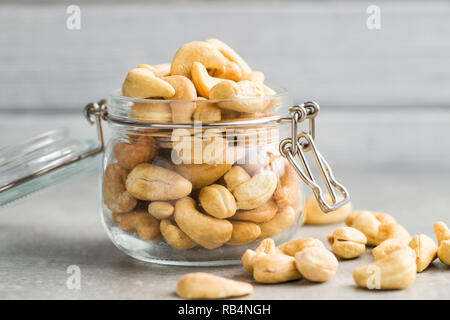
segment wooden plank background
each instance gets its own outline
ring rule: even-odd
[[[4,1],[0,6],[0,112],[78,112],[85,103],[105,96],[120,85],[128,69],[140,63],[159,63],[169,61],[177,48],[185,42],[215,37],[224,40],[241,53],[256,70],[264,70],[268,83],[289,88],[296,102],[312,99],[319,101],[324,106],[356,110],[415,107],[430,107],[448,108],[450,104],[450,3],[438,1],[415,2],[367,1],[320,1],[316,2],[268,1],[259,2],[219,1],[200,2],[182,1],[157,2],[129,1],[125,4],[117,1],[81,2],[82,18],[82,30],[71,31],[66,28],[67,7],[72,1],[49,2],[23,1]],[[366,26],[367,8],[371,4],[378,4],[381,9],[381,31],[368,30]]]

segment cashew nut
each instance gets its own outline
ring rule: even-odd
[[[176,292],[179,297],[186,299],[219,299],[248,295],[253,292],[253,288],[251,284],[232,280],[220,277],[205,273],[198,272],[196,273],[190,273],[183,276],[179,281],[176,288]]]
[[[147,162],[151,162],[157,155],[157,151],[156,142],[154,138],[146,136],[140,136],[135,144],[131,144],[126,142],[120,142],[114,145],[113,152],[118,163],[124,168],[128,170],[132,169],[136,166],[141,163]]]
[[[147,98],[158,97],[169,98],[175,95],[175,89],[166,81],[157,77],[153,72],[148,69],[144,68],[136,68],[129,71],[125,80],[122,86],[122,94],[127,97],[138,98]]]
[[[361,287],[372,289],[402,289],[406,288],[414,282],[416,277],[416,259],[414,251],[407,247],[405,248],[396,250],[372,264],[358,268],[353,273],[353,277],[356,284]]]
[[[223,42],[217,39],[209,39],[204,42],[206,42],[212,45],[216,48],[229,60],[235,63],[239,66],[242,75],[246,75],[251,73],[253,71],[252,70],[242,57],[233,50],[233,49]]]
[[[163,237],[169,245],[173,248],[177,250],[185,250],[190,249],[198,245],[190,238],[177,226],[169,219],[165,219],[160,222],[160,230]]]
[[[132,212],[127,213],[123,213],[115,216],[115,219],[118,223],[118,227],[122,230],[131,233],[136,233],[140,239],[148,241],[149,240],[158,243],[160,239],[159,221],[157,220],[144,210],[139,209]]]
[[[269,238],[262,240],[258,247],[254,250],[247,249],[244,253],[241,259],[243,266],[248,272],[253,273],[253,266],[255,261],[258,257],[274,253],[278,250],[277,249],[273,240]]]
[[[252,222],[257,223],[262,223],[270,221],[277,214],[278,208],[274,200],[270,199],[266,203],[254,209],[250,210],[238,210],[232,217],[232,219]]]
[[[375,240],[376,245],[380,244],[384,241],[388,239],[394,238],[407,245],[411,240],[411,236],[405,228],[399,224],[395,223],[394,224],[390,223],[383,223],[379,225],[378,231]]]
[[[195,100],[197,99],[197,95],[195,87],[193,83],[186,77],[178,75],[170,76],[162,78],[166,81],[175,89],[175,95],[169,98],[172,100],[187,100],[193,102],[170,102],[170,105],[172,113],[172,123],[188,123],[192,122],[192,116],[195,110],[196,106]]]
[[[148,211],[151,215],[159,220],[166,219],[172,216],[174,209],[173,205],[171,203],[162,201],[153,201],[155,202],[151,202],[148,206]]]
[[[220,78],[216,78],[209,75],[207,70],[204,65],[199,62],[194,62],[192,66],[192,80],[200,96],[204,97],[209,99],[209,94],[212,87],[221,82],[226,80]]]
[[[450,231],[445,223],[441,222],[436,222],[434,225],[434,231],[439,244],[437,254],[441,262],[447,265],[450,265]]]
[[[229,221],[215,218],[204,214],[195,209],[195,202],[192,198],[186,197],[177,201],[175,205],[175,210],[174,217],[176,222],[180,229],[184,232],[194,241],[200,245],[208,249],[214,249],[219,247],[231,239],[233,228],[232,224]]]
[[[335,256],[331,252],[324,248],[319,246],[311,246],[313,247],[308,247],[295,254],[295,260],[296,266],[301,275],[305,278],[311,281],[318,282],[324,282],[330,279],[336,272],[339,264]]]
[[[218,184],[214,184],[209,186],[204,187],[200,190],[199,197],[200,204],[207,213],[217,218],[222,218],[220,219],[228,218],[232,216],[236,213],[236,202],[233,196],[229,190],[223,186]]]
[[[189,180],[192,184],[193,189],[199,189],[207,185],[213,184],[215,182],[227,172],[231,168],[232,164],[209,164],[206,163],[202,164],[181,164],[176,166],[175,170],[184,177]]]
[[[394,224],[397,223],[397,222],[394,217],[386,213],[380,212],[372,212],[372,213],[379,222],[383,224],[384,223]]]
[[[144,122],[167,123],[172,123],[172,114],[170,106],[168,102],[154,102],[150,100],[148,103],[134,103],[134,105],[130,107],[130,118]]]
[[[225,78],[238,81],[242,77],[242,72],[237,64],[228,60],[219,50],[209,43],[200,41],[195,41],[183,45],[174,55],[171,66],[171,75],[182,75],[191,79],[192,75],[191,71],[194,62],[198,62],[204,65],[213,75],[221,78]]]
[[[280,208],[288,206],[295,207],[299,207],[302,199],[300,188],[300,182],[299,177],[296,172],[294,168],[285,159],[281,159],[285,161],[283,161],[283,174],[279,177],[279,181],[276,189],[274,193],[274,198],[277,204]]]
[[[137,200],[126,190],[125,186],[125,182],[127,177],[128,171],[122,167],[117,163],[112,163],[106,167],[103,178],[103,186],[102,188],[103,200],[105,204],[111,211],[119,213],[125,212],[129,212],[135,208],[137,204]]]
[[[417,271],[419,273],[423,271],[436,259],[438,246],[437,247],[433,239],[428,236],[424,234],[414,236],[408,245],[413,249],[416,255],[416,259]]]
[[[233,231],[230,239],[226,244],[233,246],[237,246],[247,244],[252,242],[258,238],[261,232],[260,227],[256,224],[251,222],[239,221],[230,221],[233,226]]]
[[[224,176],[224,180],[228,189],[232,192],[240,185],[245,182],[250,181],[251,177],[246,171],[246,170],[239,166],[233,166]]]
[[[267,107],[267,101],[261,98],[266,96],[266,92],[264,86],[259,83],[247,80],[236,82],[228,80],[220,82],[210,89],[209,98],[212,100],[220,100],[241,99],[241,101],[226,101],[218,102],[218,106],[223,109],[241,112],[250,113],[263,112]]]
[[[256,72],[251,72],[247,74],[242,77],[242,80],[248,80],[262,84],[264,83],[265,77],[264,73],[259,71],[254,71]],[[273,93],[271,94],[267,94],[270,95],[275,94]]]
[[[297,239],[284,243],[277,247],[281,252],[287,255],[294,257],[296,253],[301,251],[306,248],[311,247],[320,247],[325,248],[323,244],[320,240],[313,238],[300,238],[302,239]]]
[[[187,180],[180,175],[173,171],[157,166],[150,164],[144,163],[135,167],[129,174],[126,181],[126,190],[137,199],[149,201],[160,200],[173,200],[182,198],[190,194],[192,187],[191,182]]]
[[[356,229],[349,227],[343,227],[336,230],[332,234],[327,237],[328,241],[331,246],[334,253],[341,258],[346,259],[351,259],[359,256],[365,252],[365,245],[367,242],[367,238],[363,233]]]
[[[381,224],[371,212],[367,211],[353,211],[345,220],[346,226],[352,227],[359,230],[366,236],[367,240],[367,245],[372,246],[376,245],[375,239],[378,233],[378,229]]]
[[[336,210],[329,213],[324,213],[320,208],[314,196],[307,198],[305,202],[305,213],[306,217],[305,224],[320,224],[318,225],[326,224],[334,224],[339,223],[345,220],[350,213],[352,209],[352,204],[349,202],[343,206]],[[324,199],[328,202],[332,199],[327,194]]]
[[[159,64],[155,65],[141,64],[137,67],[140,68],[145,68],[151,71],[156,75],[159,77],[164,77],[170,75],[170,71],[171,65],[167,63],[165,64]]]
[[[197,105],[193,115],[193,120],[195,121],[199,121],[207,123],[216,122],[220,121],[221,119],[221,112],[220,108],[219,108],[212,103],[211,103],[207,100],[199,96],[196,103]]]
[[[261,229],[261,233],[259,237],[262,238],[272,237],[279,234],[283,231],[292,226],[295,222],[297,217],[296,213],[292,207],[286,207],[284,208],[280,208],[279,210],[273,219],[267,222],[263,223],[259,225]]]
[[[275,173],[271,171],[267,170],[258,173],[249,180],[238,185],[232,192],[237,201],[238,208],[243,209],[252,209],[256,208],[260,206],[269,200],[272,196],[277,186],[278,179]]]
[[[300,279],[301,275],[297,269],[295,259],[292,257],[278,252],[274,252],[274,253],[266,255],[261,255],[257,256],[254,260],[253,267],[253,276],[256,281],[262,283],[280,283]]]

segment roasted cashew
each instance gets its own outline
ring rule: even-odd
[[[402,289],[406,288],[414,282],[416,277],[416,257],[414,251],[407,247],[406,248],[396,250],[372,264],[358,268],[353,273],[353,277],[356,284],[361,287],[372,289]]]
[[[394,224],[397,223],[397,222],[394,217],[386,213],[380,212],[372,212],[372,213],[379,222],[383,224],[384,223]]]
[[[178,75],[170,76],[162,78],[166,81],[175,89],[175,94],[169,100],[182,100],[193,101],[191,102],[170,102],[170,105],[172,113],[172,123],[188,123],[192,122],[192,116],[195,110],[196,106],[197,95],[195,87],[193,83],[186,77]]]
[[[237,201],[238,208],[243,209],[254,209],[260,206],[268,201],[272,196],[277,186],[278,179],[275,173],[269,170],[265,170],[258,173],[249,180],[238,185],[232,192]]]
[[[241,221],[230,221],[233,226],[233,231],[230,239],[227,243],[227,245],[236,246],[244,245],[252,242],[258,238],[261,232],[260,227],[256,224],[251,222]]]
[[[148,211],[151,215],[159,220],[166,219],[172,216],[174,209],[173,205],[171,203],[163,201],[152,201],[148,206]]]
[[[192,74],[192,80],[199,95],[208,99],[209,99],[209,94],[212,87],[221,82],[226,80],[220,78],[216,78],[209,75],[207,70],[204,65],[199,62],[194,62],[191,70]]]
[[[381,224],[376,218],[370,211],[353,211],[345,220],[346,225],[354,228],[359,230],[366,236],[367,240],[367,245],[372,246],[376,245],[375,239],[378,233],[378,229]]]
[[[408,245],[398,239],[394,238],[392,238],[384,241],[380,244],[371,250],[374,257],[374,260],[377,261],[381,259],[395,251],[401,249],[412,249],[408,247]]]
[[[222,100],[239,99],[242,101],[226,101],[218,102],[218,106],[223,109],[241,112],[250,113],[263,112],[267,107],[267,101],[261,98],[266,97],[266,91],[263,85],[259,83],[247,80],[236,82],[228,80],[219,83],[210,89],[209,98],[212,100]]]
[[[297,269],[295,261],[293,257],[277,252],[267,255],[260,255],[254,259],[253,268],[253,276],[256,281],[262,283],[280,283],[300,279],[302,276]]]
[[[136,68],[129,71],[125,80],[122,86],[122,94],[127,97],[138,98],[147,98],[158,97],[169,98],[175,95],[175,89],[166,81],[157,77],[155,74],[148,69],[144,68]]]
[[[254,71],[256,72],[251,72],[247,74],[242,77],[242,80],[248,80],[262,84],[264,83],[265,77],[264,73],[259,71]],[[274,93],[270,94],[268,95],[273,95]]]
[[[306,248],[311,247],[320,247],[325,248],[325,247],[321,241],[317,239],[313,238],[302,238],[300,239],[296,239],[282,244],[277,247],[281,252],[287,255],[294,257],[296,253],[301,251]]]
[[[196,104],[197,105],[193,115],[193,120],[196,121],[200,121],[206,123],[208,123],[217,122],[221,120],[221,109],[216,106],[212,103],[211,103],[206,99],[198,96]]]
[[[176,292],[179,297],[186,299],[222,299],[224,298],[241,296],[251,294],[253,290],[252,284],[232,280],[220,277],[205,273],[198,272],[196,273],[190,273],[183,276],[178,282]]]
[[[131,233],[135,233],[143,240],[149,241],[150,240],[156,243],[160,241],[159,221],[157,220],[144,210],[139,209],[132,212],[127,213],[123,213],[115,216],[115,219],[118,223],[118,227],[122,230]]]
[[[129,174],[126,181],[126,188],[128,192],[138,199],[147,201],[164,200],[173,200],[182,198],[188,195],[192,190],[192,186],[191,182],[187,180],[180,175],[173,171],[157,166],[150,164],[144,163],[135,167]]]
[[[191,79],[192,75],[191,71],[194,62],[202,63],[212,74],[214,76],[234,80],[240,80],[242,73],[239,67],[236,63],[229,61],[219,50],[209,43],[200,41],[195,41],[183,45],[174,55],[171,66],[171,75],[182,75]]]
[[[324,213],[320,208],[314,196],[306,198],[305,205],[305,213],[306,217],[305,224],[320,224],[318,225],[326,224],[334,224],[339,223],[345,220],[350,213],[352,209],[352,205],[350,202],[346,204],[338,209],[332,212],[328,213]],[[325,196],[325,201],[329,202],[332,198],[328,195]]]
[[[208,249],[214,249],[219,247],[231,239],[233,228],[232,224],[229,221],[215,218],[199,212],[195,207],[195,202],[192,198],[186,197],[177,201],[175,205],[175,210],[174,217],[176,222],[180,229],[184,232],[194,241],[200,245]]]
[[[377,236],[376,235],[375,240],[376,245],[380,244],[384,241],[388,239],[394,238],[407,245],[411,240],[411,236],[405,228],[399,224],[395,223],[394,224],[390,223],[381,223],[378,229]]]
[[[172,123],[172,112],[169,103],[165,102],[152,102],[150,99],[148,103],[134,103],[134,105],[130,107],[130,118],[144,122],[167,123]]]
[[[154,138],[146,136],[140,136],[137,140],[135,144],[124,142],[120,142],[114,145],[113,150],[114,155],[118,163],[124,168],[128,170],[132,169],[136,166],[141,163],[147,162],[151,162],[157,155],[157,151],[156,142]]]
[[[245,182],[250,181],[251,177],[246,171],[246,170],[239,166],[233,166],[224,176],[224,180],[228,189],[232,192],[240,185]]]
[[[289,162],[282,158],[283,162],[283,174],[280,175],[277,187],[274,193],[274,198],[277,204],[280,208],[289,206],[294,207],[299,207],[302,200],[302,196],[300,188],[300,179],[298,175],[295,170]]]
[[[262,240],[258,247],[254,250],[247,249],[244,253],[241,259],[243,266],[248,272],[253,273],[253,266],[256,258],[260,257],[261,256],[268,255],[276,252],[277,250],[275,243],[272,239],[268,238],[263,240]]]
[[[190,249],[198,245],[190,238],[177,226],[169,219],[165,219],[160,222],[160,230],[163,237],[169,245],[173,248],[177,250],[185,250]]]
[[[273,219],[277,212],[278,208],[274,200],[270,198],[266,203],[254,209],[250,210],[238,210],[232,217],[232,219],[237,220],[248,221],[256,223],[262,223],[267,222]]]
[[[217,39],[209,39],[204,42],[206,42],[212,45],[216,48],[229,60],[237,64],[239,67],[243,76],[249,74],[253,71],[252,70],[242,57],[233,50],[233,49],[223,42]]]
[[[419,273],[423,271],[436,259],[437,255],[437,250],[438,248],[436,244],[433,239],[424,234],[414,236],[408,245],[413,249],[416,255],[416,259],[417,271]]]
[[[317,246],[311,246],[313,247],[308,247],[295,254],[295,260],[296,266],[301,275],[305,278],[311,281],[318,282],[324,282],[330,279],[336,272],[339,264],[335,256],[329,251],[323,247]]]
[[[365,244],[367,243],[367,239],[365,235],[357,229],[349,227],[343,227],[335,230],[332,234],[327,237],[328,241],[331,246],[334,253],[341,258],[346,259],[351,259],[359,256],[364,253],[365,249]]]
[[[261,231],[260,238],[272,237],[279,234],[283,231],[292,226],[295,222],[297,217],[296,213],[292,207],[286,207],[284,208],[280,208],[276,215],[275,215],[273,219],[267,222],[260,224]]]
[[[233,196],[229,190],[223,186],[218,184],[212,184],[212,185],[204,187],[200,190],[199,196],[199,200],[201,205],[206,212],[214,217],[222,219],[232,217],[236,212],[236,202]]]
[[[137,200],[126,190],[125,185],[126,180],[128,171],[122,167],[117,163],[112,163],[106,167],[103,178],[103,186],[102,188],[103,200],[105,204],[111,211],[119,213],[125,212],[129,212],[135,208],[137,204]]]
[[[439,244],[437,254],[441,262],[447,265],[450,265],[450,231],[445,223],[441,222],[436,222],[434,225],[434,231]]]
[[[227,172],[231,168],[232,164],[205,164],[182,164],[175,166],[175,170],[192,183],[193,189],[199,189],[207,185],[213,184],[215,182]]]

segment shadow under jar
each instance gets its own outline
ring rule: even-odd
[[[155,263],[177,265],[218,265],[237,264],[246,249],[254,249],[261,239],[271,237],[279,244],[291,239],[302,223],[304,200],[301,179],[296,170],[279,151],[280,141],[290,134],[289,127],[278,120],[287,115],[291,102],[288,92],[274,87],[276,94],[269,97],[219,101],[205,100],[190,101],[142,99],[122,97],[120,91],[114,92],[107,101],[108,121],[113,134],[105,149],[103,165],[101,208],[102,219],[110,238],[118,248],[136,259]],[[264,111],[256,113],[246,113],[238,112],[248,106]]]

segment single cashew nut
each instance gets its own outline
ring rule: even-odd
[[[209,99],[209,94],[212,87],[221,82],[226,80],[219,78],[211,77],[208,72],[204,65],[199,62],[194,62],[191,70],[192,74],[192,80],[199,95],[208,99]]]
[[[283,231],[292,226],[295,222],[297,217],[296,213],[292,207],[287,207],[281,208],[279,210],[273,219],[267,222],[260,224],[261,231],[260,238],[272,237],[279,234]]]
[[[137,234],[139,238],[146,241],[150,240],[156,243],[158,243],[160,239],[160,234],[159,221],[157,220],[144,210],[139,209],[132,212],[127,213],[123,213],[115,217],[118,222],[118,227],[122,230],[133,234]]]
[[[172,113],[169,102],[155,102],[150,99],[148,103],[134,103],[134,105],[130,107],[130,118],[144,122],[165,123],[172,123]]]
[[[278,179],[275,173],[271,171],[267,170],[258,173],[249,180],[238,185],[232,192],[237,201],[238,208],[243,209],[252,209],[256,208],[260,206],[269,200],[272,196],[277,186]]]
[[[127,191],[125,187],[125,183],[128,173],[128,171],[122,167],[117,163],[112,163],[106,167],[103,178],[103,186],[102,188],[103,200],[105,204],[111,211],[119,213],[125,212],[129,212],[135,208],[137,204],[137,200]]]
[[[169,219],[165,219],[160,222],[160,230],[163,237],[168,244],[173,248],[177,250],[187,250],[197,246],[197,244],[190,238],[177,226]]]
[[[232,224],[229,221],[215,218],[204,214],[198,211],[195,207],[195,202],[192,198],[186,197],[177,201],[175,205],[175,210],[174,217],[176,222],[180,229],[184,232],[194,241],[200,245],[208,249],[214,249],[219,247],[231,239],[233,228]]]
[[[336,210],[329,213],[324,213],[320,208],[314,196],[307,198],[305,202],[305,213],[306,217],[305,224],[320,224],[318,225],[326,224],[334,224],[339,223],[345,220],[350,213],[352,209],[352,204],[349,202],[343,206]],[[331,198],[328,194],[324,198],[326,202],[330,202]]]
[[[159,220],[167,219],[167,218],[171,217],[174,211],[174,208],[172,204],[168,202],[160,201],[153,201],[155,202],[151,202],[148,206],[148,211],[151,215]]]
[[[220,108],[219,108],[212,103],[211,103],[207,100],[201,97],[198,97],[196,104],[197,105],[193,115],[193,120],[195,121],[199,121],[207,123],[209,123],[221,121],[221,112]]]
[[[445,223],[441,222],[436,222],[434,225],[434,231],[436,235],[439,245],[437,253],[439,260],[443,263],[447,265],[450,265],[450,231]]]
[[[232,219],[237,220],[248,221],[256,223],[262,223],[267,222],[273,219],[277,212],[278,208],[274,200],[270,198],[266,203],[254,209],[250,210],[238,210],[232,217]]]
[[[375,239],[375,243],[378,245],[382,243],[385,240],[393,238],[397,239],[403,243],[407,245],[411,240],[411,236],[405,228],[399,224],[395,223],[396,224],[388,223],[383,223],[379,226],[377,235]]]
[[[302,195],[300,189],[300,179],[298,175],[295,170],[289,162],[282,158],[283,170],[283,174],[279,177],[279,181],[276,189],[274,193],[274,198],[277,204],[280,208],[288,206],[295,207],[299,207],[302,199]]]
[[[233,231],[230,239],[227,243],[227,245],[236,246],[247,244],[252,242],[259,238],[261,231],[260,227],[256,224],[251,222],[239,221],[230,221],[233,226]]]
[[[174,75],[162,78],[166,81],[175,89],[175,94],[169,100],[189,100],[193,102],[173,102],[175,101],[170,102],[170,105],[172,113],[172,123],[188,123],[192,122],[192,116],[195,110],[196,106],[197,95],[195,87],[193,83],[186,77],[179,75]]]
[[[224,101],[218,102],[218,106],[223,109],[241,112],[250,113],[263,112],[267,107],[267,101],[261,98],[266,96],[266,92],[264,86],[259,83],[247,80],[240,81],[236,83],[230,80],[220,82],[211,88],[209,94],[209,98],[212,100],[220,100],[241,99],[241,101]]]
[[[224,180],[228,189],[232,192],[240,185],[245,182],[250,181],[251,177],[246,171],[246,170],[239,166],[233,166],[224,176]]]
[[[412,249],[408,247],[408,245],[398,239],[394,238],[392,238],[384,241],[380,244],[371,250],[374,257],[374,260],[377,261],[385,257],[395,251],[401,249]]]
[[[264,83],[265,77],[264,73],[259,71],[255,71],[247,74],[242,77],[242,80],[247,80],[255,82],[262,84]],[[268,95],[273,95],[271,94],[270,94]]]
[[[223,186],[218,184],[214,184],[209,186],[204,187],[200,190],[199,197],[200,204],[207,213],[217,218],[222,218],[220,219],[228,218],[232,216],[236,213],[236,202],[233,196],[229,190]]]
[[[348,216],[345,220],[346,225],[354,228],[360,231],[366,236],[367,240],[367,245],[372,246],[376,245],[376,241],[375,239],[378,233],[378,229],[381,224],[371,212],[367,211],[354,211],[348,215]]]
[[[120,142],[114,145],[113,152],[118,163],[124,168],[128,170],[132,169],[136,166],[141,163],[147,162],[151,162],[157,155],[157,151],[156,142],[154,138],[145,136],[140,136],[137,140],[137,144],[132,144],[125,142]]]
[[[175,170],[184,177],[190,181],[191,181],[193,189],[199,189],[203,187],[214,183],[221,177],[231,168],[232,164],[209,164],[205,163],[203,164],[182,164],[175,166]]]
[[[420,234],[413,237],[409,243],[409,247],[413,249],[416,255],[416,259],[417,271],[419,273],[423,271],[436,259],[438,246],[437,246],[433,239],[428,236],[424,234]]]
[[[188,195],[192,190],[192,183],[175,172],[155,165],[145,163],[136,166],[129,174],[126,181],[126,188],[131,195],[138,199],[147,201],[162,200],[173,200],[182,198]]]
[[[319,246],[314,246],[312,247],[308,247],[295,254],[295,260],[296,266],[301,275],[305,278],[311,281],[318,282],[324,282],[330,279],[336,272],[339,264],[337,259],[331,252],[324,248]]]
[[[416,277],[416,258],[413,250],[408,247],[405,249],[399,249],[394,251],[383,258],[370,265],[357,268],[353,273],[353,277],[356,284],[361,287],[372,289],[402,289],[406,288],[414,282]]]
[[[217,39],[209,39],[204,42],[206,42],[212,45],[216,48],[229,60],[235,63],[239,66],[242,75],[246,75],[251,74],[252,70],[242,57],[233,50],[233,49],[223,42]]]
[[[287,255],[294,257],[296,253],[301,251],[306,248],[311,247],[320,247],[325,248],[324,244],[319,240],[314,238],[302,238],[300,239],[295,239],[288,242],[284,243],[277,247],[281,252]]]
[[[186,299],[220,299],[248,295],[253,292],[253,288],[251,284],[244,282],[236,281],[220,277],[205,273],[198,272],[196,273],[190,273],[185,275],[179,280],[176,288],[176,292],[179,297]]]
[[[380,212],[372,212],[372,213],[379,222],[383,224],[384,223],[388,223],[393,224],[397,223],[397,222],[394,217],[386,213]]]
[[[334,253],[341,258],[346,259],[351,259],[359,256],[365,252],[365,244],[367,243],[367,239],[365,235],[357,229],[349,227],[343,227],[335,230],[332,234],[328,236],[328,241],[331,246]]]
[[[161,77],[167,76],[170,75],[170,64],[163,64],[151,65],[145,64],[141,64],[136,68],[145,68],[153,72],[156,76]]]
[[[253,266],[253,276],[256,281],[262,283],[280,283],[300,279],[301,275],[296,267],[295,259],[293,257],[276,252],[268,255],[261,255],[255,258]]]
[[[255,261],[256,258],[262,255],[266,255],[274,253],[278,250],[277,249],[273,240],[269,238],[262,240],[261,242],[255,250],[249,250],[251,249],[246,250],[241,259],[243,266],[248,272],[253,273],[253,265]]]
[[[192,67],[194,62],[198,62],[202,64],[215,76],[223,78],[226,77],[233,80],[240,80],[242,74],[239,66],[235,63],[228,60],[219,50],[209,43],[200,41],[195,41],[183,45],[175,54],[171,66],[171,75],[182,75],[188,78],[192,79]]]
[[[145,68],[136,68],[129,71],[125,80],[122,86],[122,94],[127,97],[138,98],[147,98],[158,97],[169,98],[175,95],[175,89],[166,81],[157,77],[154,73],[149,70]]]

